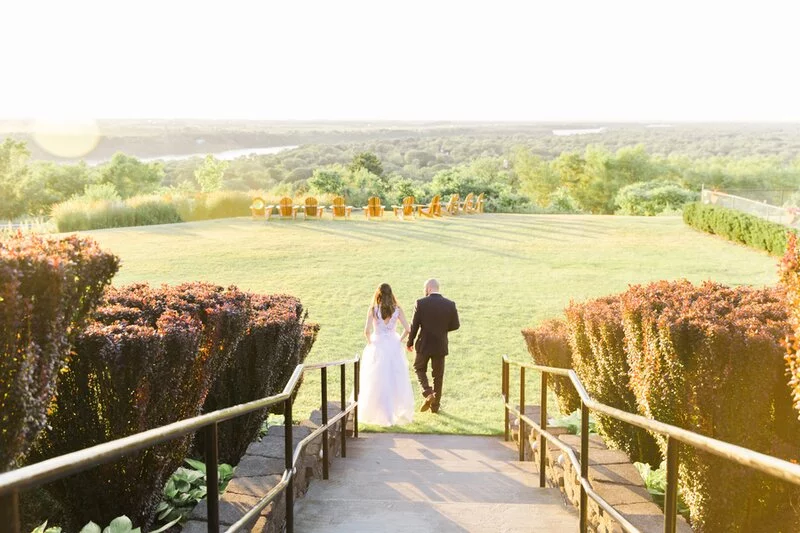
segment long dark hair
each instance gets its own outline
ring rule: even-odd
[[[377,289],[374,296],[374,306],[380,309],[380,315],[384,320],[392,316],[397,306],[397,301],[389,284],[383,283]]]

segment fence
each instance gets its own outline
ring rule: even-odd
[[[589,466],[589,415],[590,409],[635,426],[667,436],[667,482],[664,507],[664,533],[675,533],[677,524],[678,458],[679,445],[685,444],[800,486],[800,465],[689,431],[684,429],[620,410],[595,401],[588,394],[576,373],[570,369],[548,367],[527,363],[510,361],[507,356],[502,356],[502,392],[505,415],[505,439],[509,441],[510,435],[509,413],[514,413],[519,419],[519,433],[520,461],[524,460],[524,433],[526,424],[539,434],[540,464],[540,487],[545,487],[546,441],[560,449],[576,471],[580,471],[580,533],[588,532],[588,497],[592,498],[600,507],[617,521],[624,531],[639,533],[638,529],[629,522],[611,505],[594,491],[588,478]],[[548,374],[568,377],[581,399],[581,438],[580,461],[571,448],[547,431],[547,394]],[[540,420],[536,422],[524,414],[525,402],[526,369],[537,371],[541,376],[541,395]],[[510,403],[510,368],[513,364],[520,369],[520,389],[519,410]]]
[[[701,190],[701,200],[703,204],[709,204],[717,206],[736,210],[756,216],[777,223],[793,227],[797,226],[799,221],[797,209],[780,207],[767,203],[767,200],[759,201],[730,194],[706,189]]]
[[[328,479],[328,430],[352,411],[354,419],[353,434],[358,437],[358,405],[360,362],[357,356],[353,359],[310,365],[298,365],[281,393],[273,396],[223,409],[180,421],[57,457],[5,473],[0,474],[0,522],[5,533],[20,533],[19,493],[118,459],[141,450],[199,431],[205,431],[205,459],[207,476],[208,532],[219,533],[218,450],[217,427],[218,423],[278,404],[283,404],[285,432],[284,452],[285,470],[279,483],[238,521],[227,529],[226,533],[237,533],[254,521],[264,509],[282,493],[286,493],[286,533],[292,533],[294,528],[294,495],[293,480],[297,462],[306,446],[321,434],[323,441],[323,478]],[[322,425],[294,447],[292,432],[292,398],[304,371],[321,370]],[[342,411],[328,421],[327,411],[327,368],[339,367],[341,374],[340,401]],[[345,397],[346,367],[349,363],[354,365],[354,401],[347,407]],[[342,456],[346,457],[345,435],[346,427],[342,422]]]

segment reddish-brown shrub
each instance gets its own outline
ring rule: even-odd
[[[280,393],[298,364],[302,363],[312,346],[319,328],[317,324],[306,323],[302,305],[295,297],[284,295],[264,296],[256,295],[251,297],[253,312],[244,335],[237,347],[230,363],[220,372],[204,404],[204,413],[255,400]],[[219,427],[219,461],[234,465],[238,463],[249,445],[256,437],[261,426],[268,413],[268,408],[221,423]],[[202,453],[204,440],[199,434],[194,451]]]
[[[61,374],[58,381],[58,393],[47,428],[35,447],[35,459],[46,459],[157,427],[199,414],[213,380],[228,361],[244,331],[248,320],[249,302],[245,294],[232,287],[227,289],[203,283],[194,283],[171,287],[152,288],[143,284],[108,291],[104,304],[96,314],[96,319],[78,335],[68,371]],[[190,436],[139,452],[114,463],[103,465],[51,484],[47,487],[67,512],[75,530],[90,520],[105,524],[123,513],[147,530],[167,479],[183,461],[191,441]]]
[[[785,290],[789,312],[789,318],[792,334],[787,340],[787,353],[785,357],[789,374],[789,384],[795,408],[800,412],[800,252],[797,245],[797,235],[792,233],[788,238],[787,249],[781,263],[780,270],[781,282]]]
[[[47,407],[53,396],[58,372],[67,358],[73,333],[95,306],[104,289],[118,269],[118,258],[101,250],[93,240],[73,236],[61,240],[30,234],[16,233],[0,241],[0,368],[0,471],[5,471],[21,460],[46,422]]]
[[[599,402],[632,413],[638,412],[635,398],[629,384],[629,371],[625,348],[625,341],[619,296],[613,296],[580,303],[573,303],[566,309],[567,325],[573,356],[573,366],[590,395]],[[661,462],[661,456],[655,441],[649,433],[637,427],[598,413],[596,414],[598,431],[609,445],[626,452],[633,461],[646,462],[655,467]]]
[[[535,363],[539,365],[567,369],[572,368],[572,354],[569,344],[567,326],[563,320],[552,319],[544,321],[538,327],[522,330],[522,334],[525,339],[528,349]],[[580,397],[568,378],[555,376],[549,378],[558,402],[560,413],[567,415],[580,408],[581,404]]]
[[[686,281],[632,287],[622,295],[623,322],[632,387],[638,405],[646,416],[762,452],[778,454],[782,423],[779,405],[786,402],[785,388],[780,392],[783,371],[780,342],[788,330],[785,303],[781,293],[774,289],[732,288],[709,282],[697,287]],[[680,454],[680,480],[697,531],[758,531],[764,520],[777,512],[786,512],[787,487],[773,479],[687,446],[682,446]],[[663,451],[667,441],[659,435],[658,439]]]

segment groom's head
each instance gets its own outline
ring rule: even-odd
[[[440,289],[439,286],[439,282],[435,279],[431,278],[426,281],[424,287],[424,291],[425,297],[433,293],[438,293]]]

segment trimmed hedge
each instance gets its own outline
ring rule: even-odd
[[[800,251],[797,244],[797,238],[796,234],[790,234],[786,253],[783,258],[780,267],[781,283],[785,290],[789,308],[789,316],[792,334],[787,343],[787,353],[785,357],[789,376],[789,384],[795,408],[800,412]]]
[[[572,353],[570,348],[566,323],[561,320],[553,319],[545,321],[535,328],[522,330],[522,334],[525,339],[529,352],[537,365],[568,369],[572,367]],[[552,389],[556,396],[561,414],[568,415],[581,407],[580,397],[568,378],[557,376],[550,376],[549,379],[552,384]]]
[[[697,229],[726,238],[732,241],[779,256],[785,253],[788,233],[797,233],[786,226],[735,210],[698,203],[692,203],[684,206],[683,213],[683,219],[685,223]]]
[[[319,328],[317,324],[306,323],[302,305],[297,298],[286,295],[263,296],[255,295],[251,297],[253,312],[244,335],[234,352],[231,362],[217,377],[203,407],[205,413],[244,403],[280,393],[291,376],[296,366],[304,361],[314,342]],[[250,444],[255,438],[270,409],[265,409],[224,422],[218,429],[220,462],[236,466]],[[194,452],[202,456],[204,439],[199,433]]]
[[[118,269],[119,261],[116,256],[102,251],[93,240],[74,237],[58,240],[33,234],[15,233],[0,242],[0,369],[0,472],[12,468],[23,458],[46,422],[48,405],[53,397],[58,373],[70,353],[70,344],[75,332],[96,305],[104,289]]]
[[[787,426],[795,425],[789,432],[796,434],[797,424],[785,417],[785,405],[789,400],[784,382],[781,341],[788,332],[785,299],[776,289],[731,288],[709,282],[697,287],[686,281],[631,287],[622,297],[622,315],[631,385],[640,411],[643,415],[725,441],[790,459],[797,459],[797,447],[781,441]],[[785,522],[790,511],[787,505],[790,492],[796,496],[798,491],[770,477],[684,445],[680,449],[680,484],[691,512],[692,524],[696,531],[762,531],[774,516],[784,513]],[[666,439],[658,434],[656,439],[664,452],[666,448]]]
[[[789,460],[800,460],[800,427],[786,383],[782,343],[790,328],[785,295],[778,289],[732,288],[710,282],[697,286],[685,280],[630,287],[624,294],[568,306],[566,313],[572,363],[591,396],[607,404],[716,438]],[[695,532],[800,531],[800,517],[792,505],[800,500],[798,488],[683,444],[680,448],[680,484],[691,512],[691,521]],[[557,358],[564,367],[563,339],[548,344],[559,348],[549,350],[534,336],[544,339],[563,335],[562,325],[541,327],[545,334],[524,332],[535,361],[550,364]],[[628,429],[598,420],[598,426],[608,442],[632,454],[653,448]],[[800,256],[791,239],[793,256],[786,260],[797,292],[794,302],[800,301]],[[666,437],[654,435],[663,455],[666,450]]]
[[[580,303],[571,303],[565,311],[570,344],[573,356],[573,367],[590,394],[600,402],[628,412],[637,413],[636,401],[629,380],[629,368],[625,350],[625,336],[622,320],[620,296],[613,296]],[[597,429],[606,442],[613,447],[625,451],[632,461],[648,463],[655,468],[661,463],[661,457],[657,444],[649,433],[635,426],[598,413],[597,418]]]
[[[78,336],[68,370],[59,376],[58,393],[48,420],[49,428],[43,431],[33,454],[34,460],[46,459],[157,427],[199,414],[213,380],[228,362],[245,330],[249,316],[248,296],[233,287],[227,289],[203,283],[191,283],[172,287],[152,288],[143,283],[109,291],[94,320]],[[191,435],[98,467],[48,485],[47,490],[58,500],[69,516],[71,528],[76,529],[90,520],[104,523],[124,513],[147,531],[166,480],[182,463],[190,446]]]

